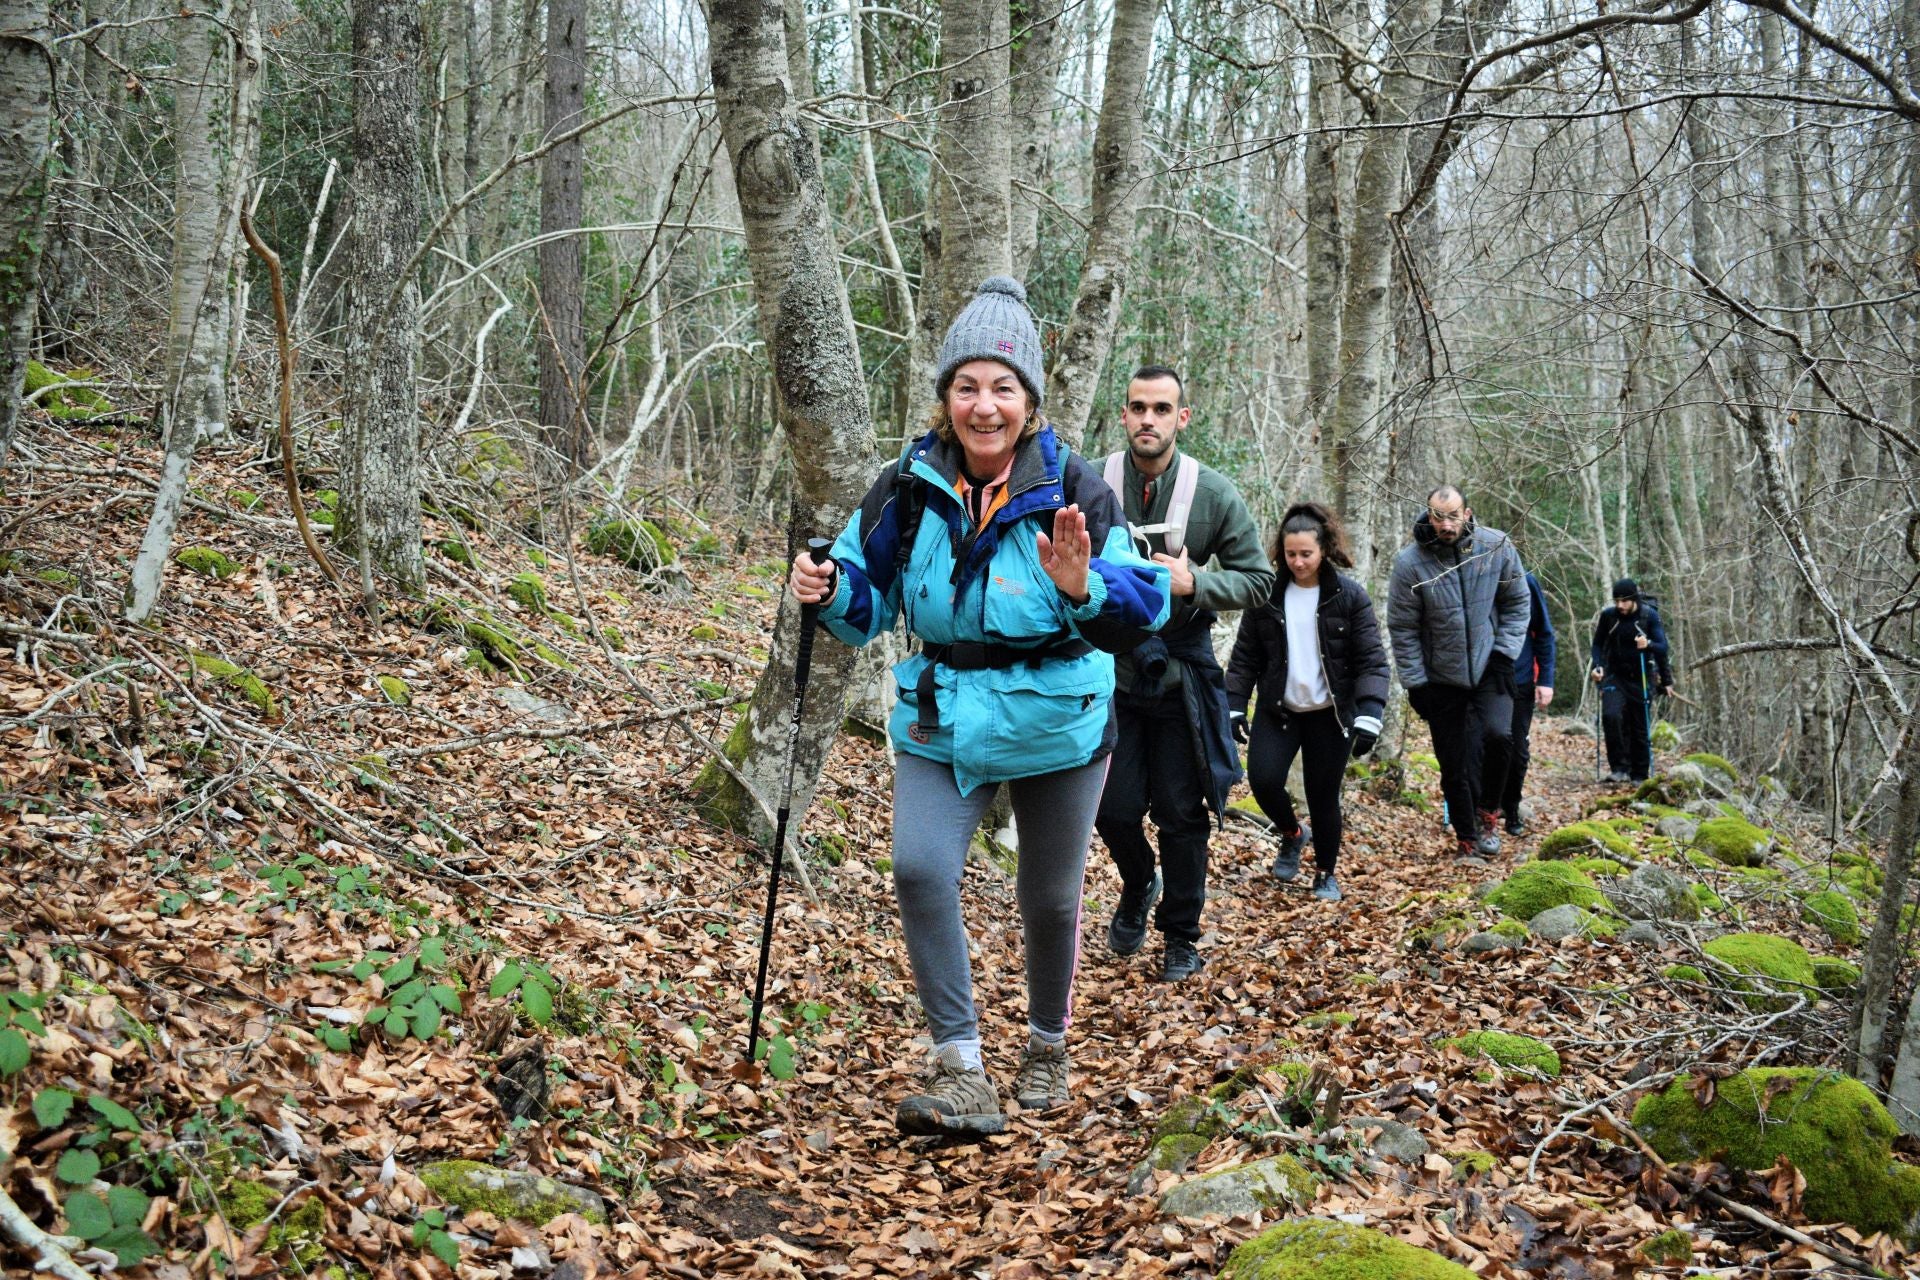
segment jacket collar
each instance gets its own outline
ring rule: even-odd
[[[1474,537],[1477,531],[1477,522],[1470,518],[1463,529],[1459,538],[1450,546],[1440,541],[1429,517],[1423,513],[1414,523],[1412,530],[1413,539],[1416,544],[1435,553],[1449,549],[1462,556],[1472,553]]]
[[[1057,484],[1060,476],[1060,447],[1050,425],[1043,425],[1037,433],[1017,445],[1007,486],[1011,501],[1008,506],[1020,506],[1023,511],[1033,509],[1033,505],[1020,503],[1021,496],[1037,486]],[[959,443],[942,440],[936,432],[929,432],[912,446],[913,463],[930,471],[942,481],[950,492],[955,491],[964,466],[964,452]]]

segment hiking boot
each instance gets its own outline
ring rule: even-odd
[[[1517,813],[1507,815],[1504,822],[1504,829],[1508,834],[1516,836],[1524,834],[1526,825],[1522,817]]]
[[[1029,1043],[1021,1057],[1014,1084],[1015,1100],[1023,1110],[1044,1110],[1070,1101],[1068,1081],[1069,1065],[1064,1043],[1051,1044],[1031,1034]]]
[[[1454,841],[1451,852],[1456,863],[1473,867],[1485,867],[1487,864],[1474,841],[1462,838]]]
[[[1478,813],[1478,834],[1475,844],[1476,851],[1483,856],[1489,857],[1497,855],[1502,847],[1498,831],[1498,819],[1493,811],[1483,810]]]
[[[1170,983],[1180,982],[1200,971],[1205,966],[1194,943],[1182,940],[1168,940],[1164,951],[1160,981]]]
[[[1124,889],[1110,922],[1107,934],[1108,945],[1113,954],[1122,957],[1131,956],[1140,950],[1146,938],[1148,914],[1161,894],[1162,880],[1158,874],[1139,894]]]
[[[905,1099],[896,1110],[896,1125],[903,1134],[928,1135],[947,1133],[988,1135],[1002,1133],[1007,1124],[994,1086],[983,1070],[967,1068],[955,1046],[944,1046],[933,1060],[933,1069],[926,1092]]]
[[[1282,834],[1280,846],[1271,869],[1272,877],[1283,883],[1289,883],[1299,875],[1302,851],[1310,836],[1310,830],[1304,822],[1290,835]]]
[[[1343,899],[1342,892],[1332,871],[1316,871],[1312,884],[1311,893],[1314,898],[1329,902],[1337,902]]]

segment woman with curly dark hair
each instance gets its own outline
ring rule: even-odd
[[[1334,568],[1353,564],[1344,528],[1332,512],[1318,503],[1299,503],[1287,509],[1269,554],[1286,581],[1266,605],[1243,615],[1226,677],[1234,735],[1248,744],[1247,779],[1263,812],[1274,821],[1282,842],[1271,872],[1282,883],[1297,878],[1302,850],[1311,839],[1317,860],[1312,895],[1328,902],[1342,897],[1335,875],[1342,833],[1340,790],[1347,759],[1370,752],[1378,738],[1391,672],[1371,601],[1362,584]],[[1301,756],[1311,828],[1299,822],[1284,782],[1296,756]],[[1258,715],[1248,718],[1249,697],[1258,689]]]

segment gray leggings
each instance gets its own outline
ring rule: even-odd
[[[896,755],[893,832],[895,889],[916,987],[936,1045],[978,1037],[968,945],[960,891],[968,845],[997,789],[988,784],[960,796],[951,766],[901,752]],[[1109,761],[1103,757],[1077,768],[1007,782],[1020,836],[1016,895],[1024,929],[1030,1024],[1049,1035],[1063,1033],[1070,1019],[1072,982],[1078,959],[1079,917],[1087,848]]]

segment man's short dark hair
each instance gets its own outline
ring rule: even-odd
[[[1139,367],[1132,375],[1130,381],[1172,379],[1177,384],[1177,404],[1184,401],[1184,383],[1178,372],[1170,366],[1150,364]]]
[[[1427,497],[1426,501],[1430,505],[1437,499],[1441,500],[1458,499],[1464,507],[1466,503],[1466,499],[1458,487],[1450,483],[1443,483],[1432,490]]]

